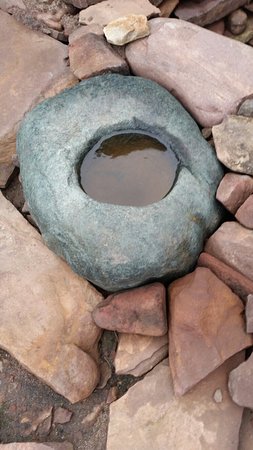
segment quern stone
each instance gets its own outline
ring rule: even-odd
[[[73,273],[69,266],[45,246],[40,235],[0,193],[0,240],[1,244],[0,261],[0,302],[1,306],[0,325],[0,346],[11,354],[27,369],[73,403],[88,397],[96,387],[99,379],[99,373],[97,365],[97,343],[100,336],[100,331],[93,322],[91,314],[96,305],[101,301],[102,297],[90,284]]]
[[[253,338],[244,331],[245,326],[242,314],[244,308],[240,299],[221,281],[208,269],[199,266],[195,271],[172,283],[169,289],[169,306],[170,310],[169,331],[169,360],[175,393],[180,396],[184,394],[229,358],[238,352],[252,345]]]
[[[35,219],[48,246],[70,263],[72,269],[87,279],[109,291],[115,291],[137,286],[151,280],[166,276],[171,279],[186,273],[195,262],[202,249],[204,239],[216,228],[220,218],[220,210],[214,194],[222,177],[222,170],[212,149],[202,137],[198,127],[174,97],[154,82],[137,77],[110,74],[89,79],[55,97],[44,102],[27,115],[18,136],[18,152],[24,191],[32,215]],[[172,149],[180,162],[177,177],[171,190],[162,200],[144,207],[123,206],[97,202],[89,197],[81,188],[78,173],[81,162],[92,146],[104,136],[120,130],[139,131],[150,133]],[[66,199],[62,203],[63,192]]]
[[[149,21],[151,33],[147,38],[128,44],[126,50],[126,57],[134,74],[152,79],[165,87],[177,97],[197,121],[204,127],[209,127],[221,122],[226,115],[235,113],[242,98],[253,93],[253,68],[252,49],[240,43],[185,21],[174,19],[165,19],[157,18]]]
[[[119,440],[124,443],[124,450],[163,450],[167,449],[180,450],[238,450],[239,431],[243,409],[238,406],[231,400],[227,387],[227,378],[230,371],[243,361],[244,355],[240,353],[231,358],[183,397],[176,398],[173,391],[172,377],[168,365],[168,360],[161,363],[141,380],[128,390],[126,394],[110,405],[110,417],[107,444],[107,450],[119,450]],[[221,392],[223,402],[217,403],[213,397],[218,388]]]

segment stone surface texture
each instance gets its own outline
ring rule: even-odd
[[[103,1],[104,0],[63,0],[66,2],[64,3],[70,4],[80,9],[84,9],[91,5],[97,4]]]
[[[7,187],[9,183],[13,176],[13,174],[15,170],[15,165],[12,163],[3,163],[1,164],[0,165],[0,188],[2,189]]]
[[[222,261],[236,270],[240,272],[248,278],[253,281],[253,231],[245,228],[236,222],[224,222],[219,228],[208,240],[205,247],[205,251]]]
[[[121,46],[126,44],[130,42],[149,35],[150,32],[147,19],[145,15],[136,15],[132,14],[127,16],[117,19],[109,23],[104,28],[104,33],[107,41],[112,44]]]
[[[243,360],[243,354],[238,354],[229,360],[183,397],[179,398],[174,397],[172,379],[167,360],[161,363],[140,381],[130,388],[124,396],[110,405],[110,418],[107,445],[107,450],[119,450],[119,436],[124,445],[124,450],[162,450],[166,449],[191,450],[237,450],[239,431],[243,409],[234,404],[229,395],[227,387],[227,377],[230,371]],[[222,403],[216,403],[213,397],[218,388],[222,394]]]
[[[247,298],[245,311],[246,319],[246,327],[247,333],[253,333],[253,289],[252,292]]]
[[[225,23],[222,19],[218,21],[213,23],[213,24],[207,26],[206,28],[211,31],[217,33],[221,35],[223,35],[225,30]]]
[[[252,421],[253,417],[253,412],[250,410],[245,408],[243,414],[241,428],[240,427],[239,445],[238,450],[252,450],[253,446],[253,425]]]
[[[95,24],[94,25],[80,26],[80,27],[75,29],[69,36],[69,44],[73,44],[73,42],[84,36],[88,34],[94,34],[99,36],[103,36],[103,27]]]
[[[169,17],[172,13],[178,4],[179,2],[179,0],[163,0],[163,1],[159,6],[159,8],[161,12],[161,16],[164,17]]]
[[[234,215],[238,209],[253,192],[253,177],[246,175],[242,175],[234,173],[227,173],[221,181],[217,191],[216,196],[217,200],[221,202],[225,207],[229,211]]]
[[[130,14],[140,15],[144,15],[149,18],[154,17],[160,15],[160,10],[149,2],[148,0],[138,0],[138,3],[134,0],[106,0],[101,3],[97,5],[91,6],[86,9],[82,10],[79,15],[79,22],[86,25],[97,24],[105,26],[110,22],[122,17],[126,16]]]
[[[179,19],[186,20],[201,26],[207,25],[226,16],[226,15],[247,3],[247,0],[204,0],[198,3],[194,1],[182,0],[179,6],[175,9],[175,14]]]
[[[174,97],[156,83],[137,77],[110,74],[87,80],[40,105],[27,115],[20,130],[18,140],[18,153],[25,196],[31,211],[49,247],[68,261],[74,271],[107,290],[112,291],[133,287],[164,276],[174,278],[187,272],[195,262],[202,249],[204,239],[218,226],[220,211],[214,194],[222,177],[222,170],[212,149],[202,137],[198,127]],[[129,207],[96,202],[86,195],[79,185],[78,167],[88,150],[103,136],[119,130],[137,130],[156,135],[163,144],[169,145],[182,163],[175,183],[168,196],[156,203],[143,207]],[[63,191],[66,197],[63,206],[62,199]]]
[[[253,175],[253,118],[241,116],[232,115],[226,117],[221,124],[214,126],[212,130],[217,156],[222,163],[232,171],[246,174]]]
[[[241,104],[239,108],[237,113],[238,115],[242,115],[248,117],[253,117],[253,98],[246,98]]]
[[[104,37],[93,33],[87,33],[69,45],[69,51],[70,67],[76,77],[77,77],[81,80],[108,72],[113,72],[127,74],[128,72],[128,66],[125,60],[118,55],[107,43]]]
[[[0,0],[0,9],[3,11],[8,12],[11,8],[16,7],[21,8],[19,9],[25,10],[26,8],[25,4],[24,4],[23,0]]]
[[[253,293],[253,281],[251,280],[221,261],[207,253],[201,253],[201,254],[198,260],[198,265],[209,269],[235,293],[241,298],[242,298],[245,302],[249,294]]]
[[[176,96],[202,127],[209,127],[221,122],[225,115],[235,113],[240,100],[253,92],[253,81],[252,74],[253,70],[252,49],[237,42],[190,23],[175,19],[164,19],[158,18],[149,21],[151,32],[150,36],[141,40],[128,44],[126,50],[126,57],[134,74],[152,79],[165,87]],[[233,74],[237,73],[236,80]],[[215,65],[213,60],[215,54]]]
[[[67,69],[65,60],[67,56],[67,47],[58,41],[40,33],[31,30],[15,20],[12,16],[0,10],[0,59],[2,62],[0,66],[0,74],[1,82],[0,99],[2,114],[1,113],[0,136],[0,163],[10,163],[12,155],[15,153],[15,147],[16,133],[20,123],[25,113],[39,101],[41,93],[57,78],[64,73]]]
[[[126,374],[130,374],[136,377],[138,377],[148,372],[168,355],[168,336],[166,335],[160,337],[144,336],[133,334],[120,334],[117,350],[114,362],[116,374],[121,375]]]
[[[236,213],[235,216],[238,221],[244,226],[248,228],[253,229],[253,194],[251,194],[240,207]]]
[[[73,450],[73,446],[71,443],[65,442],[60,443],[58,442],[49,442],[43,443],[29,442],[26,442],[22,443],[16,443],[4,444],[0,444],[0,449],[5,450],[51,450],[49,449],[58,450]]]
[[[228,29],[235,35],[241,34],[245,29],[247,25],[247,16],[246,12],[241,9],[237,9],[239,10],[234,11],[228,16],[227,21]]]
[[[97,356],[97,342],[100,336],[100,331],[93,322],[91,315],[92,311],[103,297],[87,282],[74,274],[67,264],[49,250],[43,243],[40,235],[27,222],[15,208],[0,193],[0,240],[1,244],[0,261],[0,301],[1,305],[0,328],[0,346],[11,354],[27,369],[73,403],[89,396],[96,386],[99,376],[96,360]]]
[[[240,406],[248,408],[253,409],[253,388],[252,384],[253,372],[253,353],[249,358],[230,373],[229,377],[228,388],[229,386],[229,391],[234,402]]]
[[[184,394],[230,357],[249,346],[253,343],[252,337],[246,334],[244,321],[242,314],[244,308],[240,299],[221,281],[208,269],[199,266],[195,271],[172,283],[169,288],[169,309],[170,313],[169,328],[169,360],[175,393],[180,396]]]
[[[130,333],[139,334],[147,336],[163,336],[167,331],[166,298],[166,294],[164,285],[160,283],[155,283],[149,285],[119,293],[113,294],[97,306],[92,315],[95,322],[100,328],[125,333]]]

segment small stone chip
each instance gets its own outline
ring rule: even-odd
[[[214,393],[213,398],[216,403],[221,403],[223,400],[223,395],[221,389],[218,388]]]

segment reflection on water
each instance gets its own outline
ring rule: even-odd
[[[85,192],[92,198],[100,202],[123,205],[134,206],[144,206],[159,201],[169,192],[173,185],[177,171],[178,161],[173,152],[152,136],[138,132],[120,132],[103,138],[88,152],[83,161],[80,172],[81,178],[81,185]]]

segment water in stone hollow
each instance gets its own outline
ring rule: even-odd
[[[153,136],[139,132],[128,132],[122,131],[102,138],[86,155],[82,163],[80,172],[81,178],[81,185],[86,194],[92,198],[100,202],[122,205],[135,206],[144,206],[158,201],[165,197],[172,187],[175,179],[178,165],[178,160],[173,152]]]

